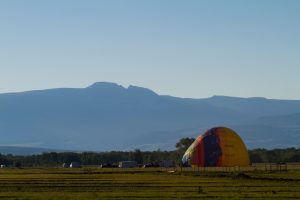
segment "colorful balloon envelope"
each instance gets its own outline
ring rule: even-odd
[[[246,147],[244,143],[237,133],[230,129],[225,127],[217,127],[211,129],[207,131],[202,135],[198,137],[188,149],[185,153],[182,160],[183,164],[188,164],[193,166],[206,167],[220,167],[243,166],[248,166],[250,163],[248,152]]]

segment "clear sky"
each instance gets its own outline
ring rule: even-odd
[[[38,89],[65,87],[85,87],[97,81],[115,82],[124,86],[135,85],[149,88],[160,94],[166,94],[175,96],[200,98],[215,95],[223,95],[247,97],[259,96],[284,99],[300,99],[300,0],[206,0],[184,0],[180,1],[170,0],[105,0],[47,0],[2,0],[0,4],[0,93]]]

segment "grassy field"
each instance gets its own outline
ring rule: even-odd
[[[0,199],[73,199],[143,199],[204,199],[208,198],[229,199],[300,199],[300,171],[276,172],[246,172],[242,173],[236,172],[193,172],[189,171],[181,172],[170,172],[158,169],[109,169],[84,168],[80,169],[0,169]]]

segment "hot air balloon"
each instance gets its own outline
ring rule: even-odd
[[[216,127],[211,129],[210,129],[203,134],[199,136],[187,150],[184,155],[182,159],[183,164],[188,164],[193,166],[204,167],[221,167],[244,166],[248,166],[250,163],[248,152],[246,147],[244,143],[237,133],[230,129],[225,127]]]

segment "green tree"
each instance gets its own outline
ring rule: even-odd
[[[134,154],[133,152],[133,157],[135,161],[139,164],[142,164],[143,162],[143,156],[142,152],[138,149],[135,149]]]
[[[190,138],[186,137],[187,138],[183,138],[179,140],[180,141],[176,143],[176,147],[179,152],[185,152],[189,147],[195,140],[194,138]]]
[[[176,157],[175,160],[177,160],[177,163],[181,163],[181,161],[182,157],[185,152],[189,147],[195,140],[194,138],[190,138],[186,137],[187,138],[183,138],[178,141],[180,142],[177,142],[175,146],[177,149],[176,153]]]

